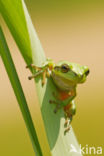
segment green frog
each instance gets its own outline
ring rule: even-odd
[[[46,81],[46,76],[47,78],[52,77],[53,81],[53,82],[56,86],[57,87],[57,91],[55,92],[53,92],[53,96],[54,96],[56,100],[52,100],[48,101],[52,104],[53,102],[56,106],[54,112],[55,113],[57,113],[58,110],[62,108],[64,110],[65,118],[65,124],[66,130],[65,128],[65,133],[69,131],[70,129],[70,124],[74,115],[75,115],[76,111],[76,106],[74,102],[74,98],[76,97],[76,89],[77,85],[85,82],[87,77],[89,73],[89,69],[87,66],[83,66],[75,63],[73,63],[66,61],[59,61],[56,65],[52,59],[47,59],[45,63],[40,67],[38,67],[33,64],[27,66],[27,68],[31,66],[31,67],[35,69],[35,74],[31,76],[29,76],[29,80],[38,76],[42,76],[42,86],[44,85]]]

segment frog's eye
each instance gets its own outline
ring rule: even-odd
[[[61,70],[63,73],[67,73],[70,69],[68,65],[66,64],[62,64],[61,66]]]

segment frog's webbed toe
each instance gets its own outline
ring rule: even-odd
[[[68,117],[65,119],[64,128],[65,126],[64,134],[65,134],[70,131],[71,126],[72,116]]]

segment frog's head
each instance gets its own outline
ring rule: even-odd
[[[57,64],[56,64],[53,71],[55,75],[59,77],[68,83],[74,85],[85,82],[87,75],[88,77],[89,72],[89,68],[86,66],[82,66],[78,64],[74,63],[71,63],[66,61],[61,61]]]

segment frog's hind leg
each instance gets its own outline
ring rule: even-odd
[[[70,125],[72,121],[74,114],[75,116],[76,110],[76,106],[73,100],[72,102],[64,107],[65,117],[65,122],[64,126],[66,127],[65,131],[65,135],[70,129]]]
[[[72,117],[75,115],[76,111],[76,106],[73,100],[72,102],[65,106],[64,107],[65,117],[69,118],[69,120],[71,116]]]
[[[71,126],[70,125],[72,121],[72,117],[71,115],[69,119],[68,116],[65,120],[64,126],[65,128],[64,134],[65,134],[70,130]]]
[[[69,118],[67,119],[66,120],[64,126],[65,127],[64,134],[65,134],[70,131],[71,126],[70,125],[70,124],[72,120],[72,116],[71,115],[69,120]]]

